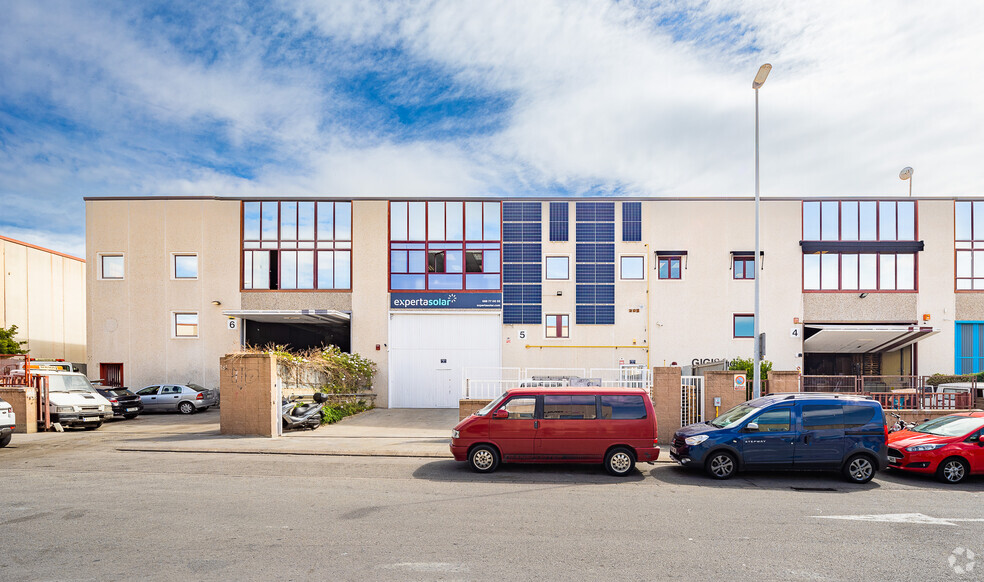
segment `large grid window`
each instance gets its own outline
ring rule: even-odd
[[[452,202],[392,201],[390,207],[390,290],[487,290],[498,291],[501,287],[501,218],[499,202]]]
[[[310,201],[263,201],[261,202],[243,202],[243,290],[347,290],[351,288],[352,211],[350,202]]]
[[[641,225],[642,221],[641,210],[641,202],[622,202],[622,240],[626,242],[632,242],[641,241]]]
[[[542,315],[542,206],[540,202],[503,202],[503,323],[508,324],[540,324]]]
[[[553,242],[565,242],[569,240],[569,226],[568,203],[564,202],[551,202],[549,208],[550,215],[549,234],[549,240]]]
[[[828,253],[824,254],[807,254],[803,256],[803,284],[805,290],[813,290],[886,291],[914,291],[916,287],[915,275],[916,271],[916,255],[911,253],[899,254],[886,253],[870,254]]]
[[[955,203],[955,224],[956,290],[984,290],[984,201],[963,201]]]
[[[575,320],[578,325],[591,324],[613,325],[615,321],[615,253],[614,249],[615,215],[615,203],[578,202],[575,208],[576,255],[575,280],[576,284],[575,295]]]
[[[916,207],[914,201],[808,201],[803,203],[803,241],[912,241],[916,239]]]

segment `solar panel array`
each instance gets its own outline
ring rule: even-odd
[[[549,240],[553,242],[565,242],[569,240],[569,225],[568,202],[550,202],[550,209]]]
[[[504,324],[527,324],[540,325],[542,317],[542,210],[540,202],[504,202],[502,206],[503,234],[503,320]]]
[[[575,231],[576,239],[575,276],[576,288],[575,305],[576,325],[592,324],[614,325],[615,321],[615,247],[614,243],[615,221],[615,204],[611,202],[578,202],[575,209]]]
[[[641,226],[642,222],[641,209],[641,202],[622,202],[622,240],[626,242],[636,242],[641,241]]]

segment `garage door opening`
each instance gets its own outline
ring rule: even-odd
[[[327,310],[268,311],[252,310],[250,311],[225,311],[225,315],[239,317],[243,320],[243,340],[246,345],[261,347],[272,344],[286,346],[295,351],[302,351],[332,345],[336,346],[343,352],[350,352],[351,344],[351,330],[350,313]]]

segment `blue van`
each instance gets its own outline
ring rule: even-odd
[[[862,396],[818,393],[771,394],[734,407],[713,420],[684,427],[675,433],[669,455],[682,465],[702,467],[712,478],[728,479],[741,470],[839,470],[850,482],[863,483],[870,481],[876,471],[887,467],[887,428],[884,413],[879,402]]]

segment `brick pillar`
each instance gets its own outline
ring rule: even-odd
[[[713,419],[715,415],[714,397],[721,397],[721,404],[717,412],[722,413],[735,406],[746,401],[746,392],[745,388],[734,390],[734,377],[741,372],[729,371],[710,371],[704,373],[705,383],[705,420]]]
[[[15,433],[37,433],[37,396],[35,387],[11,386],[0,388],[0,398],[9,403],[13,409],[15,416]]]
[[[795,392],[800,392],[800,372],[796,371],[777,371],[773,370],[768,373],[768,393]]]
[[[662,445],[669,446],[672,436],[681,426],[681,367],[653,367],[653,384],[651,393],[657,418],[658,439]]]
[[[277,366],[275,356],[268,354],[237,354],[220,357],[220,434],[237,435],[248,435],[272,437],[277,435],[280,418],[280,403],[276,401]]]

